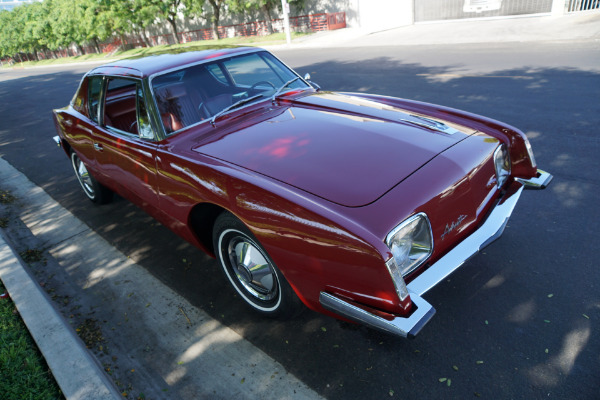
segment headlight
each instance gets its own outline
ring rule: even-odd
[[[425,213],[419,213],[407,219],[399,225],[386,236],[386,243],[394,256],[386,264],[395,283],[397,292],[402,300],[402,285],[406,291],[403,277],[425,262],[433,252],[433,243],[431,227],[428,217]]]
[[[502,187],[510,175],[511,169],[511,165],[510,156],[504,144],[502,144],[494,151],[494,163],[495,167],[497,184],[498,188]]]
[[[533,168],[537,168],[537,166],[533,152],[531,145],[527,137],[525,137],[525,144],[527,151],[529,157]]]

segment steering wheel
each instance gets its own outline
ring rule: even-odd
[[[251,86],[250,90],[256,90],[257,86],[264,85],[268,85],[272,87],[273,89],[277,89],[275,85],[272,83],[268,81],[260,81],[255,83]]]

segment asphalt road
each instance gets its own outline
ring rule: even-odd
[[[302,74],[310,72],[313,80],[328,90],[371,92],[443,104],[499,119],[522,129],[530,137],[539,166],[555,175],[554,183],[546,191],[524,193],[502,238],[466,264],[446,281],[424,296],[437,310],[437,314],[414,341],[402,340],[306,311],[294,320],[283,322],[267,320],[248,312],[227,285],[215,263],[122,198],[102,208],[94,206],[81,193],[66,156],[50,140],[55,133],[50,110],[68,104],[83,73],[92,66],[0,71],[0,155],[112,244],[189,301],[241,334],[320,394],[331,399],[401,398],[559,398],[596,399],[600,390],[600,288],[598,232],[600,193],[598,171],[600,111],[600,52],[596,43],[522,44],[340,48],[291,50],[276,50],[277,55]]]

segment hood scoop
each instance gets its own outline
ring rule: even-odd
[[[458,130],[449,126],[442,122],[416,115],[411,114],[410,116],[417,119],[417,121],[413,120],[404,119],[400,119],[400,121],[408,123],[429,129],[449,135],[452,135],[459,132]]]

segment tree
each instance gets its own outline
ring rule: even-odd
[[[209,22],[212,30],[213,38],[220,39],[220,36],[218,30],[222,11],[225,4],[229,4],[230,0],[184,0],[185,10],[185,14],[189,16],[197,16],[206,15],[207,11],[205,8],[207,1],[210,6],[210,11],[205,19]]]
[[[228,0],[228,4],[231,10],[235,12],[244,12],[252,10],[256,10],[264,12],[266,15],[267,26],[270,34],[275,33],[272,25],[273,15],[273,11],[276,9],[281,10],[281,0]],[[297,7],[300,8],[304,6],[304,0],[289,0],[288,3]]]
[[[175,43],[180,43],[177,27],[177,18],[180,6],[182,5],[182,0],[145,0],[149,2],[149,7],[154,7],[157,13],[156,14],[159,19],[166,20],[172,28],[172,32]]]
[[[13,18],[14,14],[11,12],[3,9],[0,13],[0,57],[13,57],[16,55],[18,47],[15,40],[16,39],[13,35],[14,29],[13,31],[12,27],[14,23]]]

